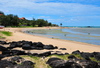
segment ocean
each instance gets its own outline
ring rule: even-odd
[[[100,28],[78,28],[76,27],[72,28],[73,27],[69,28],[57,29],[45,29],[31,30],[23,31],[26,33],[34,35],[42,36],[50,38],[54,38],[58,39],[69,40],[74,41],[87,43],[91,44],[100,45]]]

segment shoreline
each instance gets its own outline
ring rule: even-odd
[[[82,52],[100,52],[100,46],[99,45],[95,45],[86,43],[73,41],[69,40],[56,39],[54,38],[55,39],[40,36],[27,34],[28,33],[23,33],[22,30],[25,29],[23,30],[28,29],[47,29],[47,27],[37,27],[35,28],[6,28],[1,30],[3,30],[11,32],[13,32],[13,36],[9,37],[7,37],[7,40],[10,41],[19,41],[23,40],[37,42],[42,42],[43,44],[47,44],[47,45],[51,44],[55,46],[58,46],[58,48],[65,48],[68,50],[57,50],[59,49],[55,50],[51,50],[54,51],[60,51],[64,53],[67,52],[67,53],[71,53],[72,51],[79,50]],[[49,27],[48,30],[49,28],[52,29],[57,29],[60,27]],[[49,50],[41,50],[41,52],[44,52]],[[32,50],[38,52],[40,51],[38,50]]]
[[[82,44],[93,46],[95,46],[100,47],[100,45],[90,44],[88,43],[75,41],[71,40],[67,40],[56,38],[52,38],[41,36],[35,34],[35,35],[30,34],[28,33],[24,33],[26,34],[34,36],[42,37],[51,39],[55,39],[56,40],[69,42]],[[25,32],[20,31],[23,33]],[[30,28],[30,30],[31,30],[31,29]],[[36,28],[36,30],[37,30],[37,29]],[[25,31],[26,31],[26,30],[25,29]]]
[[[58,38],[54,38],[56,37],[54,36],[47,35],[47,36],[39,34],[39,36],[37,32],[37,34],[31,34],[30,32],[28,33],[28,31],[33,30],[31,31],[36,30],[42,30],[40,29],[25,29],[27,30],[22,30],[22,32],[28,34],[32,35],[42,37],[50,38],[58,40],[67,41],[71,42],[84,44],[89,45],[93,45],[100,46],[100,45],[89,43],[77,41],[64,39],[60,38],[62,39]],[[46,29],[44,30],[48,30],[50,29]],[[59,29],[61,28],[56,28]],[[48,37],[49,36],[51,37]]]

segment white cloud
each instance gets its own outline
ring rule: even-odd
[[[45,19],[52,18],[50,16],[39,16],[38,19]]]
[[[100,16],[75,16],[77,17],[73,17],[67,20],[65,24],[66,26],[66,23],[70,25],[70,24],[77,25],[84,25],[82,26],[87,25],[91,25],[91,22],[93,27],[93,24],[96,25],[98,24],[99,25]]]
[[[100,10],[100,7],[96,7],[91,5],[85,5],[74,3],[36,3],[32,2],[37,0],[20,0],[22,1],[18,0],[7,0],[5,1],[1,1],[2,5],[1,6],[3,7],[0,8],[1,10],[5,10],[5,9],[11,12],[16,12],[16,13],[20,11],[22,12],[20,13],[24,12],[23,13],[27,12],[28,14],[28,12],[38,14],[46,14],[59,15],[57,14],[62,15],[66,15],[64,14],[69,15],[80,15],[89,14],[87,15],[91,14],[90,15],[99,13],[100,12],[99,8]]]

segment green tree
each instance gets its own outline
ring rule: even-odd
[[[9,14],[8,16],[7,14],[7,19],[9,24],[7,25],[10,26],[19,26],[19,19],[17,15]]]
[[[48,22],[48,26],[52,26],[52,25],[51,21],[49,24]]]
[[[4,14],[3,15],[5,14],[1,11],[0,10],[0,14]]]
[[[61,28],[62,27],[62,23],[60,23]]]
[[[46,21],[43,19],[38,19],[37,18],[36,23],[39,27],[48,26],[48,21]]]
[[[24,18],[25,17],[18,19],[20,18],[16,15],[11,14],[5,15],[4,14],[1,10],[0,13],[1,14],[0,17],[0,25],[7,26],[12,26],[10,27],[14,26],[18,27],[16,26],[31,26],[35,27],[36,26],[40,27],[47,26],[58,26],[55,24],[50,23],[46,20],[42,19],[37,19],[37,21],[34,17],[32,20],[28,20]]]
[[[7,20],[6,22],[7,18],[5,15],[0,15],[0,25],[7,26]]]

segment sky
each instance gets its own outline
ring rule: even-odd
[[[0,0],[0,11],[4,12],[6,14],[4,15],[11,14],[18,15],[18,17],[24,17],[29,20],[32,20],[33,18],[38,19],[43,19],[48,21],[54,24],[56,24],[60,25],[61,22],[63,26],[100,26],[100,0]]]

